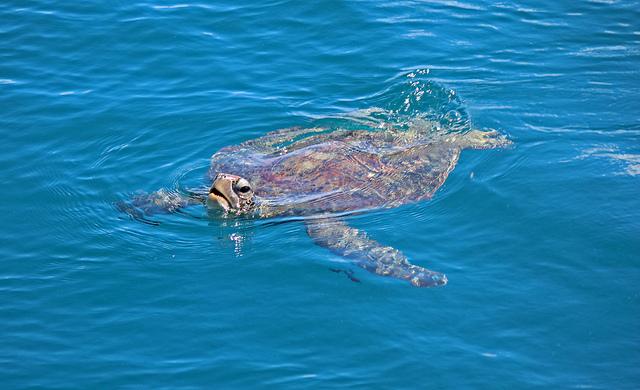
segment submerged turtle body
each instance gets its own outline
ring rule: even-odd
[[[309,235],[316,243],[352,260],[359,266],[377,274],[405,280],[416,286],[438,286],[448,283],[445,275],[413,264],[397,249],[380,244],[361,231],[348,226],[343,217],[346,213],[374,208],[387,208],[431,198],[455,166],[462,150],[466,148],[481,149],[497,148],[511,144],[506,137],[495,131],[471,130],[465,133],[455,133],[444,131],[435,123],[423,120],[415,120],[401,126],[378,122],[373,126],[360,126],[360,130],[320,127],[283,129],[237,145],[225,147],[212,156],[209,174],[212,184],[206,196],[206,204],[212,207],[221,206],[228,216],[239,214],[261,218],[281,216],[298,216],[303,218]],[[159,207],[169,211],[174,211],[189,204],[201,202],[197,195],[186,198],[173,193],[159,192],[134,199],[133,206],[128,205],[123,209],[134,216],[139,208],[143,213]]]
[[[354,260],[357,265],[377,274],[406,280],[416,286],[438,286],[448,283],[445,275],[413,264],[397,249],[382,245],[371,239],[363,232],[348,226],[338,215],[350,211],[384,207],[392,207],[431,198],[455,166],[462,150],[466,148],[485,149],[505,146],[511,142],[496,131],[483,131],[473,130],[463,134],[443,132],[435,123],[421,121],[401,130],[389,126],[381,130],[333,130],[318,128],[303,129],[299,128],[281,130],[235,146],[225,147],[213,155],[211,160],[210,177],[213,181],[208,200],[220,203],[228,212],[249,213],[262,218],[286,215],[306,216],[307,232],[316,243]]]

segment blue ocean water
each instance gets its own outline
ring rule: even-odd
[[[0,111],[2,192],[0,292],[0,380],[3,388],[491,388],[559,388],[630,389],[640,387],[640,200],[640,3],[636,1],[479,1],[173,2],[167,1],[69,2],[8,0],[0,4]],[[300,221],[258,221],[211,218],[202,206],[158,217],[159,226],[144,225],[120,213],[113,205],[135,193],[203,185],[210,155],[220,148],[284,128],[371,107],[427,111],[445,122],[504,131],[516,144],[508,150],[464,151],[457,167],[432,201],[352,216],[347,221],[382,242],[402,250],[413,262],[447,274],[450,283],[443,288],[420,289],[346,265],[334,254],[313,244]],[[329,270],[338,264],[353,270],[360,284]]]

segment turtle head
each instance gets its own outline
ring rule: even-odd
[[[207,204],[216,204],[223,208],[225,211],[240,214],[248,212],[254,209],[254,189],[247,179],[235,175],[219,173],[215,178],[209,191]]]

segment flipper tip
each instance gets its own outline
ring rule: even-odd
[[[416,273],[410,280],[411,284],[417,287],[434,287],[443,286],[447,284],[448,280],[445,274],[440,273],[436,272],[423,272]]]

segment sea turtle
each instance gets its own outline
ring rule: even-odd
[[[209,207],[222,207],[226,216],[241,215],[262,218],[281,216],[294,216],[303,217],[307,232],[316,243],[352,260],[359,266],[377,274],[406,280],[415,286],[438,286],[448,283],[445,275],[413,264],[397,249],[377,243],[365,233],[348,225],[342,217],[350,212],[376,208],[387,208],[431,198],[454,168],[463,149],[488,149],[506,146],[511,143],[505,136],[495,131],[472,130],[455,133],[443,130],[437,122],[415,119],[400,126],[380,122],[372,129],[369,122],[352,128],[334,128],[321,126],[308,128],[291,128],[275,131],[258,138],[222,148],[212,156],[208,177],[212,184],[204,194],[187,197],[166,190],[135,199],[133,203],[136,209],[146,211],[158,207],[172,211],[195,202],[204,202]]]

